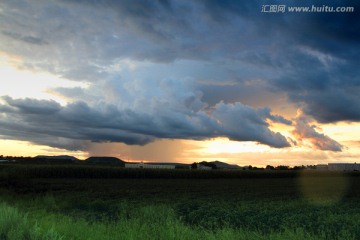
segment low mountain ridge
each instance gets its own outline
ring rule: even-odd
[[[117,164],[125,166],[125,161],[124,161],[120,159],[115,157],[99,156],[93,156],[88,158],[84,161],[87,163],[98,164]]]
[[[210,163],[214,163],[218,168],[233,169],[240,169],[241,167],[235,164],[229,164],[224,162],[218,161],[214,161]]]
[[[241,167],[235,164],[229,164],[224,162],[218,161],[212,161],[210,162],[204,161],[199,163],[205,166],[207,166],[217,169],[240,169]]]
[[[48,159],[63,160],[67,160],[76,161],[80,159],[77,158],[72,156],[66,155],[50,156],[43,155],[39,155],[33,158],[38,159]]]

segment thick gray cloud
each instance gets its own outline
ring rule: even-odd
[[[303,108],[305,113],[312,116],[319,122],[327,123],[341,121],[360,121],[360,110],[359,103],[360,99],[358,93],[360,90],[360,71],[357,67],[360,63],[358,59],[342,58],[338,55],[327,54],[316,49],[304,48],[304,47],[293,51],[294,57],[289,59],[289,67],[284,71],[283,75],[273,80],[274,87],[281,91],[286,91],[290,100],[298,104]],[[357,52],[359,48],[356,48],[352,51]]]
[[[4,100],[8,103],[8,107],[13,107],[13,111],[20,110],[21,113],[28,114],[51,114],[60,110],[60,104],[54,101],[41,100],[29,99],[30,98],[25,99],[21,99],[15,100],[7,96],[6,96],[2,98]]]
[[[228,104],[220,103],[210,112],[204,110],[194,111],[184,106],[183,112],[164,108],[159,104],[156,112],[136,112],[130,109],[120,109],[113,105],[106,105],[90,106],[84,102],[75,102],[64,106],[60,106],[52,101],[28,99],[14,99],[6,97],[2,99],[5,103],[1,107],[3,113],[0,122],[2,127],[0,134],[7,137],[31,141],[38,143],[48,142],[52,146],[64,148],[73,150],[78,147],[82,150],[86,150],[86,142],[92,141],[97,142],[123,142],[127,144],[137,144],[142,145],[159,138],[182,139],[194,139],[198,140],[219,137],[226,137],[239,141],[254,141],[278,148],[290,146],[285,137],[268,129],[268,124],[265,120],[273,116],[263,109],[257,110],[239,103],[235,104]],[[73,140],[79,140],[80,144],[73,145]]]
[[[227,59],[242,58],[245,53],[250,50],[253,34],[251,29],[253,24],[240,18],[235,18],[225,24],[213,20],[205,10],[202,2],[194,2],[172,1],[167,4],[154,1],[145,2],[133,1],[95,1],[91,4],[79,1],[51,2],[45,1],[29,2],[23,5],[13,1],[4,1],[2,8],[8,10],[0,12],[1,21],[0,28],[3,32],[11,32],[11,36],[31,36],[49,44],[37,48],[29,47],[14,41],[8,34],[3,34],[0,47],[10,52],[23,56],[28,67],[45,69],[70,78],[92,81],[106,77],[103,69],[120,59],[130,59],[140,61],[147,60],[153,62],[172,62],[179,59],[198,60],[208,62],[216,60],[216,64]],[[242,67],[238,65],[227,68],[229,64],[225,61],[220,68],[226,68],[221,72],[231,72],[240,68],[244,70],[250,66]],[[242,37],[239,45],[238,36]]]

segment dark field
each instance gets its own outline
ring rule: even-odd
[[[61,165],[57,166],[37,165],[0,165],[0,180],[2,211],[15,211],[19,218],[26,218],[23,234],[18,238],[12,232],[11,227],[0,229],[0,239],[21,239],[26,236],[30,239],[60,239],[282,239],[360,239],[360,173],[346,173],[299,171],[209,171],[125,169],[117,167],[95,166],[73,166]],[[38,229],[36,233],[34,226]]]

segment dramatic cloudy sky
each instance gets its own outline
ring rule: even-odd
[[[175,0],[142,1],[132,0],[49,1],[45,0],[2,0],[0,7],[0,154],[7,155],[67,154],[85,158],[90,155],[111,155],[130,161],[186,162],[220,160],[241,165],[313,164],[331,162],[355,162],[360,156],[360,30],[359,1],[258,0],[238,1],[195,0],[191,1]],[[354,13],[261,13],[264,4],[295,6],[329,6],[354,7]]]

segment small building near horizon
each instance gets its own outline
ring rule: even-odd
[[[333,171],[360,171],[360,164],[354,163],[329,163],[328,166],[328,170]]]
[[[328,164],[317,164],[316,166],[316,170],[321,171],[325,171],[329,170]]]
[[[165,164],[155,164],[137,163],[125,163],[125,168],[135,168],[158,169],[175,169],[175,165]]]

